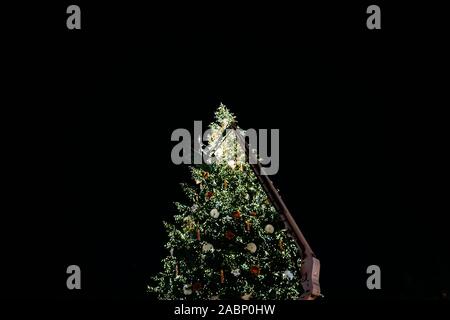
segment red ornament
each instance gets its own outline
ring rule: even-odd
[[[250,273],[255,276],[259,275],[260,273],[260,268],[257,266],[252,266],[250,269]]]
[[[238,211],[234,211],[232,214],[233,217],[237,219],[238,219],[242,216],[241,215],[240,211],[236,210]]]
[[[198,282],[196,282],[192,284],[192,290],[194,291],[198,291],[202,289],[202,284]]]
[[[228,231],[225,233],[225,237],[229,240],[232,240],[235,236],[235,235],[232,231]]]
[[[208,200],[213,196],[213,192],[209,191],[208,191],[205,196],[206,200]]]

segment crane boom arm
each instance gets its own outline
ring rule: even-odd
[[[274,186],[268,175],[263,174],[263,170],[264,170],[258,160],[249,162],[254,172],[261,184],[269,199],[279,213],[287,229],[289,230],[301,252],[302,256],[302,261],[300,270],[301,278],[301,282],[304,292],[300,298],[302,300],[313,300],[321,295],[320,290],[319,276],[320,274],[320,261],[316,258],[314,253],[283,200]],[[248,143],[239,131],[236,123],[231,125],[235,132],[239,142],[245,151],[247,159],[250,159],[250,151]]]

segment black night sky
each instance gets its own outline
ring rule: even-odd
[[[17,95],[18,103],[30,107],[10,112],[15,135],[22,142],[14,146],[12,163],[19,166],[9,189],[14,210],[9,215],[16,245],[7,247],[5,265],[8,276],[5,293],[14,297],[152,299],[145,292],[150,276],[162,268],[160,261],[165,253],[162,220],[170,220],[175,211],[172,202],[184,200],[179,183],[189,181],[188,167],[171,164],[171,132],[178,127],[193,130],[193,120],[212,121],[214,110],[222,102],[230,108],[243,128],[279,128],[281,141],[280,172],[272,178],[322,264],[321,283],[325,299],[440,299],[450,289],[448,248],[445,243],[446,185],[448,177],[442,94],[447,87],[432,74],[446,67],[438,61],[445,55],[433,38],[421,32],[410,33],[393,22],[396,8],[384,14],[384,29],[373,33],[365,28],[364,5],[358,6],[304,6],[298,11],[265,7],[248,9],[210,8],[189,16],[180,8],[96,7],[87,3],[83,28],[77,35],[60,28],[57,33],[35,38],[23,55],[20,71],[30,76],[10,80],[28,88],[26,94]],[[78,263],[83,273],[83,291],[68,291],[65,286],[65,267]],[[369,291],[366,287],[366,267],[372,264],[380,265],[382,273],[382,290]],[[31,269],[40,275],[31,289],[26,275]],[[432,59],[417,52],[425,46],[434,52]],[[13,195],[15,190],[28,195],[24,198]],[[63,20],[49,20],[44,27]]]

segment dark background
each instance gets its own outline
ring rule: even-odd
[[[165,236],[161,222],[174,214],[173,202],[184,200],[178,183],[188,181],[188,168],[170,163],[171,133],[176,128],[193,129],[193,120],[212,121],[215,108],[222,102],[234,112],[242,128],[279,128],[281,139],[280,171],[273,179],[322,264],[321,283],[325,299],[441,299],[448,290],[450,265],[445,237],[446,192],[448,181],[444,112],[448,101],[442,97],[448,88],[443,32],[437,8],[378,4],[382,7],[382,30],[367,30],[365,26],[367,4],[320,3],[316,5],[280,6],[258,4],[254,6],[148,6],[126,3],[89,3],[78,1],[82,11],[82,31],[65,30],[66,4],[35,6],[15,12],[35,28],[19,27],[18,20],[8,26],[21,32],[19,37],[7,32],[12,54],[5,60],[12,68],[5,90],[13,97],[4,116],[10,178],[7,183],[4,240],[5,295],[14,297],[80,299],[87,298],[152,299],[144,292],[151,276],[160,270]],[[65,270],[70,263],[82,267],[82,291],[67,291]],[[382,290],[369,291],[366,287],[366,267],[372,264],[381,266]],[[428,19],[416,24],[414,18],[419,11]],[[46,18],[30,14],[44,9]]]

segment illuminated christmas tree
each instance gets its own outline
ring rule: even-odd
[[[226,130],[235,118],[225,106],[221,105],[215,113],[216,121],[210,125],[211,132],[208,142],[209,146],[218,146],[214,150],[215,162],[191,167],[193,181],[191,185],[183,184],[182,187],[188,200],[185,204],[175,203],[179,213],[174,216],[174,223],[164,222],[168,235],[168,240],[165,246],[170,253],[162,260],[164,270],[155,276],[149,290],[162,299],[297,299],[302,293],[299,271],[301,261],[299,249],[287,231],[278,213],[271,203],[246,160],[245,153],[233,132],[225,134]]]

